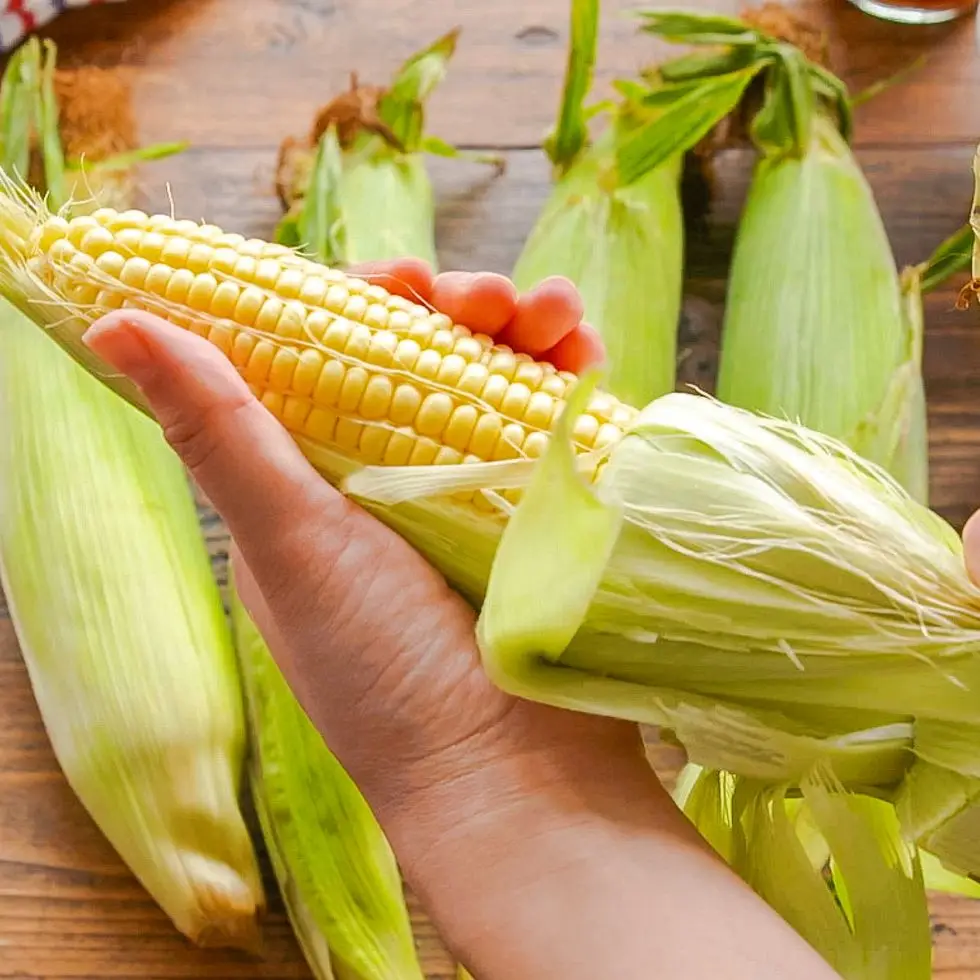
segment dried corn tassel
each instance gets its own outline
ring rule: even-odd
[[[396,74],[388,88],[360,85],[353,75],[350,90],[336,98],[320,112],[307,141],[286,140],[281,149],[277,178],[279,196],[288,210],[276,233],[277,242],[303,247],[324,260],[341,265],[414,255],[436,265],[433,191],[424,160],[425,153],[446,157],[470,156],[424,132],[425,103],[444,76],[456,46],[459,31],[452,31],[409,59]],[[475,159],[499,165],[499,159],[476,155]]]
[[[590,146],[584,100],[591,83],[599,25],[599,0],[572,0],[571,38],[562,108],[558,123],[546,147],[555,170],[556,184],[517,261],[512,276],[519,289],[529,289],[549,276],[562,275],[574,282],[583,299],[586,320],[602,334],[608,356],[607,385],[612,394],[639,407],[674,388],[678,321],[680,312],[684,240],[679,184],[681,153],[658,166],[641,170],[626,180],[616,172],[616,149],[649,113],[625,99],[605,112],[608,130]]]
[[[254,946],[263,894],[256,859],[238,803],[245,735],[240,690],[230,637],[184,470],[153,424],[116,398],[41,335],[18,311],[3,303],[0,372],[0,562],[3,584],[39,708],[58,760],[71,787],[125,862],[182,932],[201,945]],[[54,48],[31,40],[10,60],[0,94],[6,166],[26,173],[32,135],[40,139],[41,169],[55,198],[72,168],[63,166],[53,85]],[[59,89],[67,128],[79,142],[85,135],[72,127],[71,85]],[[111,103],[120,93],[111,86],[102,95]]]

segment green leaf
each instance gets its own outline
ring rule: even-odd
[[[700,52],[696,51],[664,63],[657,68],[657,73],[665,82],[675,82],[732,73],[749,66],[758,55],[752,47],[736,46],[724,51]]]
[[[57,58],[57,48],[51,40],[44,40],[45,61],[41,70],[38,123],[45,182],[49,205],[53,209],[59,209],[69,202],[65,181],[65,157],[59,129],[59,111],[54,86],[54,75]]]
[[[544,147],[554,166],[562,173],[572,164],[590,138],[583,108],[585,99],[591,88],[595,66],[599,24],[599,0],[571,0],[571,33],[561,108],[555,130],[546,138]]]
[[[11,56],[0,82],[0,152],[4,170],[25,180],[29,177],[31,143],[32,135],[39,115],[41,60],[41,47],[37,37],[31,37]]]
[[[159,160],[178,154],[187,150],[191,144],[184,142],[168,142],[143,147],[109,156],[97,161],[79,160],[69,161],[68,167],[72,170],[83,170],[90,173],[103,172],[125,171],[141,163]]]
[[[965,225],[941,244],[923,266],[921,272],[921,292],[926,293],[940,286],[947,278],[964,269],[969,267],[971,258],[974,237],[972,227]]]
[[[284,215],[277,225],[274,232],[274,242],[292,248],[299,248],[302,244],[299,228],[299,213],[291,211]]]
[[[815,94],[827,101],[836,112],[838,129],[845,140],[850,142],[853,132],[853,101],[849,96],[848,89],[844,82],[828,70],[817,64],[809,62],[810,81]]]
[[[859,954],[849,976],[876,979],[928,980],[931,975],[931,934],[922,870],[917,853],[903,839],[897,814],[890,803],[869,797],[844,793],[831,776],[818,772],[802,784],[803,796],[833,856],[832,871],[836,892],[851,921]]]
[[[460,32],[458,28],[449,32],[405,62],[396,74],[391,85],[379,104],[379,116],[390,129],[405,152],[417,152],[422,138],[424,127],[424,103],[445,76],[450,59],[454,53]]]
[[[297,222],[298,237],[302,246],[310,250],[318,260],[327,264],[344,262],[346,250],[341,191],[344,164],[342,151],[335,127],[331,125],[320,140],[310,181]]]
[[[939,859],[930,853],[920,849],[920,858],[922,866],[925,886],[928,891],[938,892],[966,897],[973,899],[980,899],[980,882],[968,877],[960,875],[948,870]]]
[[[506,159],[499,154],[465,150],[459,148],[440,138],[428,135],[423,137],[419,148],[421,152],[447,159],[467,160],[472,162],[494,166],[499,172],[503,172],[506,166]]]
[[[802,155],[809,145],[815,102],[814,93],[809,83],[808,63],[800,51],[791,45],[779,44],[774,49],[777,60],[767,80],[764,103],[751,124],[751,133],[754,141],[764,153],[795,153]]]
[[[641,102],[651,91],[650,86],[642,83],[634,79],[619,79],[613,81],[612,85],[615,91],[619,93],[623,98],[629,101]]]
[[[702,14],[692,11],[641,10],[636,13],[644,22],[642,29],[672,42],[700,45],[757,45],[764,39],[761,34],[740,20],[719,15]]]
[[[649,122],[638,127],[620,143],[616,154],[621,184],[625,186],[637,180],[670,158],[689,151],[738,105],[747,87],[766,64],[759,61],[740,71],[707,79],[698,84],[683,83],[674,87],[662,101],[657,93],[651,93],[649,97],[662,111]]]

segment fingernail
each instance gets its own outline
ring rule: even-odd
[[[154,367],[151,353],[141,336],[128,322],[117,317],[105,317],[92,325],[81,338],[84,344],[118,370],[137,381]]]

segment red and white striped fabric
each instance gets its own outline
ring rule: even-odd
[[[97,3],[110,2],[117,2],[117,0],[0,0],[0,52],[8,52],[17,46],[30,32],[47,24],[59,14],[69,9],[90,6]]]

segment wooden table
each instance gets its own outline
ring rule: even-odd
[[[306,133],[314,109],[346,84],[350,69],[366,80],[382,82],[402,59],[455,24],[463,27],[463,38],[449,78],[432,102],[430,130],[465,147],[504,151],[509,172],[494,181],[477,165],[437,162],[433,167],[440,199],[439,236],[444,267],[508,271],[548,189],[548,169],[536,146],[555,112],[565,57],[566,12],[563,0],[302,0],[133,0],[64,16],[51,31],[67,60],[133,66],[143,141],[189,139],[192,150],[145,173],[146,207],[166,207],[165,181],[170,183],[181,214],[206,218],[234,230],[267,237],[279,212],[271,184],[277,144],[285,135]],[[71,793],[57,767],[37,713],[12,629],[0,599],[0,978],[309,978],[276,899],[267,926],[263,959],[190,949],[117,859]],[[927,65],[859,110],[856,141],[901,263],[918,261],[966,218],[972,189],[970,163],[980,132],[980,64],[972,21],[936,28],[905,28],[878,23],[839,0],[825,0],[806,9],[829,29],[839,70],[856,91],[930,53]],[[980,500],[980,313],[956,314],[952,306],[960,280],[929,298],[926,360],[935,507],[959,526]],[[745,153],[731,152],[720,161],[721,192],[704,226],[691,233],[683,331],[688,376],[710,379],[727,263],[750,160]],[[938,897],[934,902],[937,975],[950,980],[980,976],[980,905]],[[623,0],[607,0],[599,76],[599,89],[657,54],[658,46],[633,32]],[[448,978],[452,969],[432,930],[419,916],[418,937],[431,978]],[[225,533],[213,519],[206,522],[218,574],[224,577]],[[714,9],[737,11],[734,0],[719,0]]]

